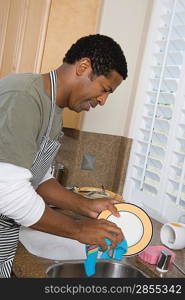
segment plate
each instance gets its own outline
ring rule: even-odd
[[[128,252],[123,256],[130,256],[135,255],[142,251],[147,247],[150,242],[152,238],[153,232],[153,228],[152,223],[149,217],[144,210],[133,204],[129,203],[122,203],[114,205],[120,213],[120,217],[115,217],[109,210],[105,210],[100,213],[97,219],[105,219],[109,221],[114,222],[117,226],[121,228],[127,241],[128,247]]]
[[[123,201],[122,196],[111,191],[105,189],[104,191],[102,188],[92,187],[75,187],[74,191],[77,193],[78,193],[89,198],[105,198],[103,197],[114,198],[116,200],[124,202]]]

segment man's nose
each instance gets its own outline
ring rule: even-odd
[[[104,105],[108,96],[108,93],[105,93],[97,97],[98,104],[102,106]]]

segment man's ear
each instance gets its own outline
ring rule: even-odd
[[[91,60],[88,58],[84,58],[80,59],[78,62],[77,60],[76,67],[76,74],[79,76],[83,75],[87,70],[89,72],[91,69]]]

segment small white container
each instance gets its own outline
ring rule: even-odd
[[[185,248],[185,224],[181,223],[167,223],[163,225],[160,232],[160,238],[162,243],[166,246],[171,249],[179,250]]]

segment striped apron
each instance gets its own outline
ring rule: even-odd
[[[50,71],[51,93],[51,110],[49,118],[48,126],[46,132],[41,141],[39,150],[37,153],[31,169],[32,177],[31,181],[35,190],[37,188],[43,177],[44,177],[52,163],[60,147],[60,142],[55,140],[50,139],[49,137],[51,129],[54,116],[56,101],[56,81],[57,83],[56,71]],[[0,278],[7,278],[11,277],[11,272],[13,261],[15,255],[18,242],[19,238],[19,230],[21,225],[17,223],[12,219],[0,214]]]

